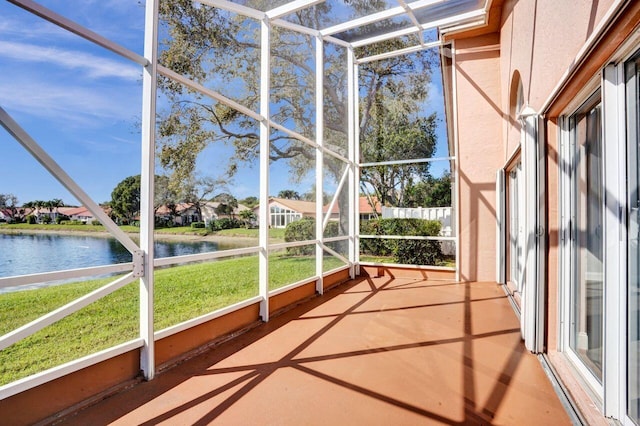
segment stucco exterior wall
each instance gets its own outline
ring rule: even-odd
[[[519,75],[522,82],[524,104],[532,107],[535,111],[539,111],[571,64],[586,41],[592,34],[613,3],[613,0],[582,0],[568,1],[546,0],[508,0],[503,5],[500,37],[501,55],[501,73],[503,96],[501,105],[504,112],[510,112],[510,100],[514,95],[509,89],[514,76]],[[519,125],[505,121],[505,152],[508,156],[519,143]]]
[[[592,35],[615,0],[578,0],[570,2],[559,2],[555,0],[506,0],[502,7],[500,32],[468,38],[456,37],[456,70],[460,178],[461,246],[461,278],[473,280],[495,279],[495,171],[502,167],[520,143],[520,127],[515,114],[516,92],[518,85],[513,82],[519,79],[522,85],[522,103],[537,111],[541,109],[575,59],[587,39]],[[549,211],[555,213],[557,202],[557,187],[548,187],[551,192]]]
[[[460,276],[462,280],[495,280],[495,221],[495,175],[502,162],[502,113],[500,109],[501,96],[500,79],[500,59],[497,47],[499,40],[497,34],[456,41],[456,55],[455,74],[457,89],[459,161],[460,260]],[[486,49],[486,46],[495,46],[495,49]]]

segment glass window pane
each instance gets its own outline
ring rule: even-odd
[[[602,164],[601,111],[598,99],[572,118],[576,144],[575,163],[573,176],[575,233],[574,274],[571,289],[571,313],[570,346],[598,380],[602,381],[603,339],[603,187]]]

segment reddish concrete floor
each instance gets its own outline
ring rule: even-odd
[[[502,289],[494,283],[456,283],[382,277],[360,279],[343,285],[304,305],[300,306],[245,334],[129,390],[116,395],[67,419],[64,423],[86,425],[111,424],[130,425],[135,424],[202,425],[206,424],[313,425],[375,425],[446,424],[563,425],[570,421],[535,356],[526,351],[520,339],[519,324]]]

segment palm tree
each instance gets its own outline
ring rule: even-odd
[[[62,200],[63,199],[55,198],[48,202],[51,208],[55,209],[53,219],[55,220],[59,215],[59,207],[63,207],[65,205],[64,204]]]

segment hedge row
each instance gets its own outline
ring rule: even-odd
[[[369,255],[391,257],[394,263],[416,265],[440,265],[445,259],[439,241],[427,240],[366,239],[362,238],[360,245],[361,253]],[[361,222],[360,232],[367,235],[412,236],[438,236],[441,228],[440,222],[436,220],[410,219],[376,219]],[[304,218],[288,224],[285,230],[285,242],[315,240],[315,218]],[[315,251],[315,245],[306,245],[287,249],[288,255],[313,255]],[[339,235],[339,224],[335,222],[329,222],[325,231],[324,237],[332,237]],[[328,244],[336,251],[343,252],[347,241]]]
[[[316,236],[315,229],[315,218],[302,218],[301,220],[295,221],[288,224],[285,229],[285,242],[302,241],[315,240]],[[315,254],[315,245],[308,245],[304,246],[294,247],[287,248],[287,254],[292,255],[311,255]],[[331,237],[338,236],[339,232],[339,224],[336,222],[329,222],[324,234],[325,237]],[[337,244],[332,243],[328,245],[335,249],[340,250]]]
[[[437,265],[442,263],[445,259],[441,249],[440,241],[425,240],[365,239],[363,238],[360,245],[361,253],[371,255],[393,257],[394,263],[417,265]],[[360,233],[367,235],[435,236],[439,236],[441,227],[440,222],[436,220],[408,219],[378,219],[361,222]]]

